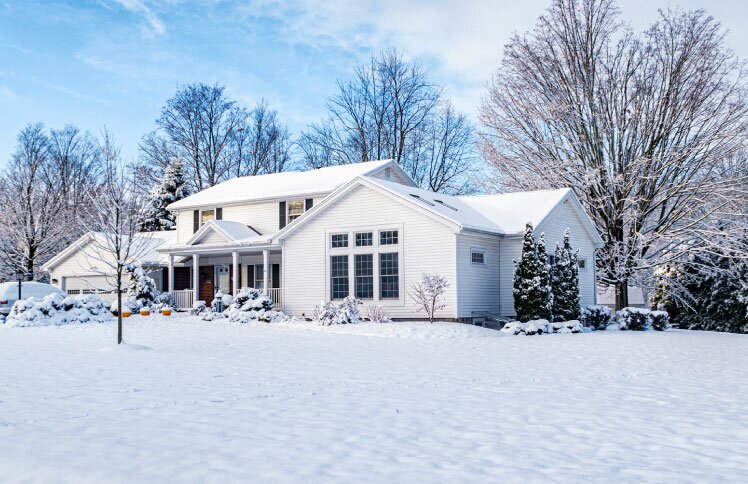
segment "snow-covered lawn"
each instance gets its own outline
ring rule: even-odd
[[[0,328],[0,473],[2,482],[504,482],[551,481],[748,482],[748,336],[681,331],[640,333],[620,332],[516,337],[466,325],[426,323],[321,327],[296,324],[232,324],[224,321],[204,322],[191,317],[127,319],[124,336],[131,345],[114,348],[114,324],[27,328]]]

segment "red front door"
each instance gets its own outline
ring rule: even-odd
[[[210,265],[211,266],[199,266],[199,299],[205,301],[209,304],[211,303],[214,297],[214,266]]]

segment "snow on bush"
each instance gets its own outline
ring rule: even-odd
[[[324,326],[342,324],[356,324],[362,321],[359,305],[362,304],[360,300],[349,295],[337,304],[329,301],[323,301],[320,305],[315,307],[313,314],[313,319],[319,324]]]
[[[582,333],[583,329],[582,324],[577,320],[550,323],[548,320],[542,319],[525,322],[511,321],[502,328],[500,332],[516,335],[535,335],[555,333]]]
[[[384,308],[378,305],[370,305],[365,308],[365,316],[368,321],[375,323],[392,323],[389,312]]]
[[[621,330],[646,331],[649,327],[649,315],[650,311],[643,308],[627,307],[616,312],[616,321]]]
[[[233,302],[233,297],[229,294],[224,294],[219,290],[216,294],[211,304],[212,311],[217,311],[220,303],[223,310],[227,309]]]
[[[59,294],[50,294],[40,299],[33,297],[17,301],[14,305],[6,321],[7,325],[11,327],[43,326],[98,322],[110,322],[113,318],[112,313],[108,310],[107,305],[102,299],[95,295],[91,294],[80,297],[65,297]]]
[[[650,324],[651,328],[657,331],[663,331],[670,328],[670,321],[669,314],[665,311],[659,310],[657,311],[650,311],[649,316]]]
[[[205,301],[201,300],[199,300],[194,302],[192,307],[190,311],[190,314],[194,316],[199,316],[203,314],[205,312],[209,310]]]
[[[597,330],[604,330],[611,321],[612,313],[609,307],[601,305],[590,305],[583,308],[581,317],[584,326],[590,327]]]
[[[224,314],[230,321],[234,322],[247,323],[256,321],[267,322],[277,322],[282,320],[286,317],[283,313],[274,310],[274,304],[270,298],[257,289],[251,288],[242,288],[233,300],[233,302],[225,309]]]

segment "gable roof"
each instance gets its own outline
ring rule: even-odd
[[[477,196],[452,196],[367,176],[360,176],[337,190],[293,224],[289,225],[274,236],[281,240],[329,206],[337,199],[358,185],[365,185],[387,194],[461,230],[479,231],[504,236],[520,235],[524,233],[526,223],[531,222],[536,228],[549,216],[551,212],[565,200],[573,200],[574,207],[580,213],[583,224],[594,240],[597,247],[602,246],[602,241],[594,226],[571,189],[567,188],[562,189]]]
[[[413,183],[409,176],[392,160],[381,160],[320,168],[315,170],[277,173],[253,176],[237,177],[201,191],[169,205],[168,210],[176,210],[206,206],[217,206],[234,203],[325,193],[329,193],[358,176],[372,174],[387,167],[397,171],[402,178]]]
[[[193,234],[191,238],[184,245],[193,245],[205,235],[210,232],[218,233],[225,239],[227,243],[232,242],[250,242],[263,240],[263,237],[255,230],[250,227],[239,222],[220,220],[210,220],[201,226],[199,230]]]
[[[171,244],[175,242],[177,238],[176,230],[169,231],[145,232],[141,236],[136,236],[134,240],[140,243],[146,244],[145,253],[140,259],[142,265],[157,265],[164,263],[168,260],[168,256],[158,252],[157,249],[162,246]],[[49,272],[53,268],[78,251],[83,249],[87,244],[97,238],[102,239],[102,232],[87,232],[66,248],[41,266],[41,270]]]

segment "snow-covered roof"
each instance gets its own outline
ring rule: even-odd
[[[266,241],[268,237],[262,237],[257,231],[250,227],[239,222],[222,220],[210,220],[203,225],[184,245],[192,245],[203,237],[209,231],[217,232],[227,239],[227,243],[247,243],[261,241]]]
[[[277,198],[286,198],[295,196],[328,193],[357,177],[373,173],[389,165],[395,170],[402,171],[394,161],[390,160],[381,160],[321,168],[315,170],[295,172],[287,172],[253,176],[237,177],[204,190],[171,204],[167,208],[171,210],[175,210],[205,206],[217,206],[225,204]],[[407,179],[407,174],[401,173]]]
[[[571,193],[571,188],[533,191],[529,192],[518,192],[488,195],[455,197],[486,217],[505,234],[516,234],[523,233],[527,222],[533,223],[534,228],[538,226],[549,213]]]

